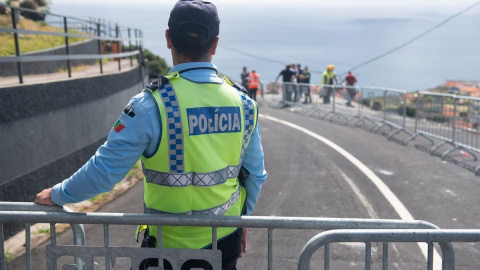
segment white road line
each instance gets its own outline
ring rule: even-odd
[[[398,214],[402,220],[411,221],[415,220],[414,218],[405,206],[381,179],[371,170],[354,156],[338,145],[331,141],[309,130],[297,125],[277,118],[262,114],[259,114],[259,117],[282,124],[302,132],[322,142],[336,151],[343,156],[354,165],[371,180],[371,181],[378,189]],[[434,269],[438,270],[442,269],[441,257],[438,252],[434,249]],[[426,243],[418,243],[419,246],[425,258],[428,256],[428,247]]]

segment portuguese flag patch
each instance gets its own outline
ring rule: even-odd
[[[120,120],[116,120],[118,121],[116,122],[113,128],[117,133],[121,131],[125,128],[124,124],[123,126]]]

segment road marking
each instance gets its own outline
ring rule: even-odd
[[[286,121],[273,117],[267,115],[259,114],[259,117],[282,124],[302,132],[322,142],[336,151],[343,156],[367,176],[367,177],[378,189],[398,214],[402,220],[409,221],[414,221],[415,219],[404,205],[382,180],[371,170],[359,160],[357,158],[341,147],[333,142],[309,130],[302,127]],[[438,252],[434,248],[434,269],[442,269],[441,257]],[[428,258],[428,247],[426,243],[418,243],[419,246],[425,258]]]

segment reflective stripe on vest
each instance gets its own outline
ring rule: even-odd
[[[169,162],[170,172],[160,172],[148,169],[143,166],[143,172],[147,182],[167,186],[187,186],[191,185],[200,186],[215,186],[226,182],[228,178],[236,178],[239,174],[246,148],[254,127],[255,113],[253,101],[248,99],[243,95],[239,93],[242,102],[244,114],[244,130],[240,160],[237,166],[231,165],[225,168],[213,172],[201,173],[190,172],[186,173],[183,172],[184,165],[183,144],[183,134],[182,121],[176,96],[172,85],[169,83],[162,87],[158,90],[164,104],[166,112],[168,132],[169,154]]]
[[[191,211],[183,213],[174,213],[174,214],[189,215],[221,215],[228,211],[233,204],[237,202],[240,197],[240,187],[239,187],[236,192],[232,194],[231,198],[225,203],[219,206],[208,209],[197,211]],[[172,213],[167,212],[154,209],[148,208],[144,202],[144,207],[145,211],[144,212],[148,214],[172,214]]]

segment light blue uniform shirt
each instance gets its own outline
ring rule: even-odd
[[[159,145],[162,126],[159,110],[150,92],[143,91],[131,99],[129,103],[134,113],[133,117],[123,113],[119,119],[124,127],[121,131],[117,132],[112,129],[109,134],[107,140],[96,152],[87,163],[69,178],[53,187],[51,197],[56,204],[61,205],[83,201],[104,192],[110,191],[116,183],[120,182],[142,155],[149,157],[154,155]],[[252,213],[258,200],[262,184],[266,181],[267,175],[264,166],[264,158],[258,122],[244,155],[243,166],[251,173],[245,181],[245,186],[247,193],[246,203],[248,216]],[[200,83],[223,83],[223,79],[218,77],[216,73],[216,66],[210,63],[197,63],[180,64],[172,68],[169,72],[182,71],[181,76],[189,80]]]

